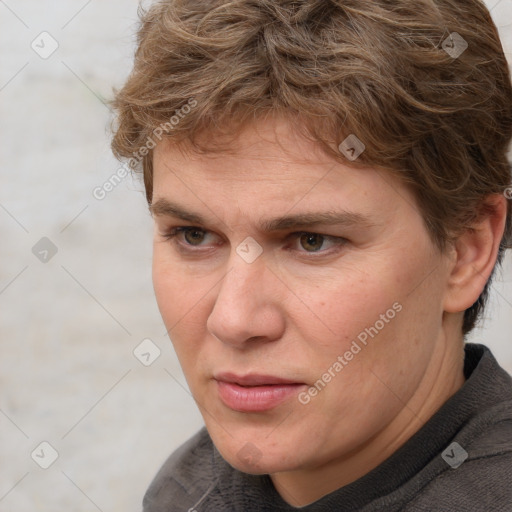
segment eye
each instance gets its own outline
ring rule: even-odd
[[[202,241],[206,238],[205,235],[207,231],[197,227],[189,227],[181,226],[172,229],[168,232],[161,235],[167,240],[172,240],[175,244],[179,243],[186,246],[192,246],[190,247],[200,246]],[[182,234],[185,241],[185,243],[175,240],[176,238],[180,238]]]
[[[300,254],[311,254],[318,253],[322,255],[326,253],[331,253],[334,251],[327,249],[321,250],[327,241],[335,251],[349,242],[344,238],[326,235],[310,232],[299,232],[288,235],[287,239],[292,239],[294,243],[290,244],[297,246],[297,241],[304,250],[295,248],[289,249]],[[200,252],[200,249],[193,249],[206,245],[201,242],[207,241],[207,236],[212,234],[207,230],[198,227],[190,226],[180,226],[174,228],[167,232],[160,235],[165,239],[171,241],[180,251],[189,253]]]
[[[337,237],[310,232],[298,232],[290,235],[290,237],[298,241],[301,247],[307,251],[302,251],[298,250],[297,252],[314,253],[324,253],[329,251],[327,250],[321,250],[327,240],[333,246],[338,247],[346,244],[347,240],[341,237]]]

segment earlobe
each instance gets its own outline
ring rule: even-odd
[[[494,194],[487,197],[482,209],[483,213],[473,225],[454,242],[450,274],[448,279],[444,303],[444,311],[452,313],[462,312],[470,307],[476,302],[491,274],[496,262],[499,246],[504,232],[507,214],[507,200],[502,194]]]

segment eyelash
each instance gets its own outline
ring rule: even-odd
[[[177,237],[182,234],[194,231],[198,231],[206,234],[210,233],[209,231],[198,227],[190,226],[178,226],[161,235],[166,241],[170,241],[173,245],[177,246],[179,251],[191,254],[205,252],[197,249],[188,249],[194,247],[200,247],[188,244],[184,244],[178,241]],[[322,239],[334,242],[338,250],[346,244],[348,240],[342,237],[337,237],[314,232],[301,231],[289,234],[285,239],[293,238],[296,240],[305,235],[316,235],[321,237]],[[311,255],[306,257],[312,258],[316,258],[315,254],[323,255],[332,253],[332,251],[326,250],[322,251],[321,250],[312,252],[304,251],[295,251],[302,254]]]

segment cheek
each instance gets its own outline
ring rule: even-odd
[[[414,350],[421,333],[433,338],[439,311],[430,311],[429,304],[439,302],[439,291],[436,287],[436,283],[424,278],[432,269],[429,259],[418,254],[413,258],[406,254],[390,256],[376,253],[362,264],[341,269],[329,279],[325,279],[313,288],[305,281],[296,287],[296,295],[302,299],[293,306],[295,320],[304,340],[310,340],[310,355],[321,367],[327,366],[352,347],[356,350],[358,344],[361,348],[361,354],[356,359],[373,364],[392,359],[401,365],[400,358],[407,357],[408,352]],[[430,277],[436,279],[435,274]]]
[[[403,265],[396,267],[396,271],[372,275],[371,279],[358,283],[352,283],[353,289],[348,301],[340,298],[339,304],[342,300],[346,311],[338,317],[339,332],[343,332],[343,321],[348,327],[349,336],[343,341],[344,350],[352,348],[354,342],[362,349],[353,359],[359,362],[351,365],[346,374],[357,379],[364,376],[361,393],[366,394],[370,404],[373,396],[379,396],[375,389],[380,390],[383,400],[386,395],[386,389],[381,389],[384,382],[400,396],[405,397],[415,388],[423,373],[439,334],[442,313],[439,306],[442,293],[442,275],[432,271],[431,261],[412,260],[404,260]],[[370,294],[364,291],[371,290]]]
[[[194,279],[183,272],[183,268],[166,260],[165,253],[161,248],[155,248],[153,254],[152,278],[156,301],[161,315],[170,338],[179,356],[183,345],[193,348],[194,340],[198,340],[204,331],[206,323],[203,313],[208,297],[208,290],[212,287],[206,279]]]
[[[332,356],[333,353],[339,354],[340,350],[344,350],[357,336],[378,322],[378,327],[382,329],[380,315],[388,313],[385,319],[392,321],[396,314],[393,304],[401,294],[395,275],[381,271],[382,263],[375,265],[367,264],[366,269],[372,269],[371,273],[354,267],[340,269],[328,279],[324,279],[313,288],[306,282],[301,282],[300,286],[295,286],[296,296],[301,300],[294,300],[293,307],[295,321],[304,335],[304,339],[310,339]]]
[[[194,315],[194,304],[198,303],[208,290],[207,279],[194,277],[193,271],[189,271],[185,265],[172,256],[171,250],[166,243],[154,242],[153,247],[152,275],[153,285],[157,302],[162,315],[166,323],[173,325],[188,314]]]

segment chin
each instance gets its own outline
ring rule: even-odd
[[[290,471],[297,468],[299,461],[290,460],[290,450],[281,444],[271,443],[263,435],[260,439],[256,436],[252,436],[253,441],[243,439],[240,441],[230,437],[219,439],[214,435],[210,434],[217,450],[230,465],[241,472],[257,475],[262,474],[269,474],[286,471]]]
[[[230,452],[228,456],[223,456],[230,465],[241,472],[254,475],[270,474],[292,470],[293,468],[279,460],[281,457],[277,457],[278,460],[274,460],[274,457],[270,458],[263,453],[258,457],[253,457],[251,458],[246,456],[242,457],[237,453],[232,453]]]

